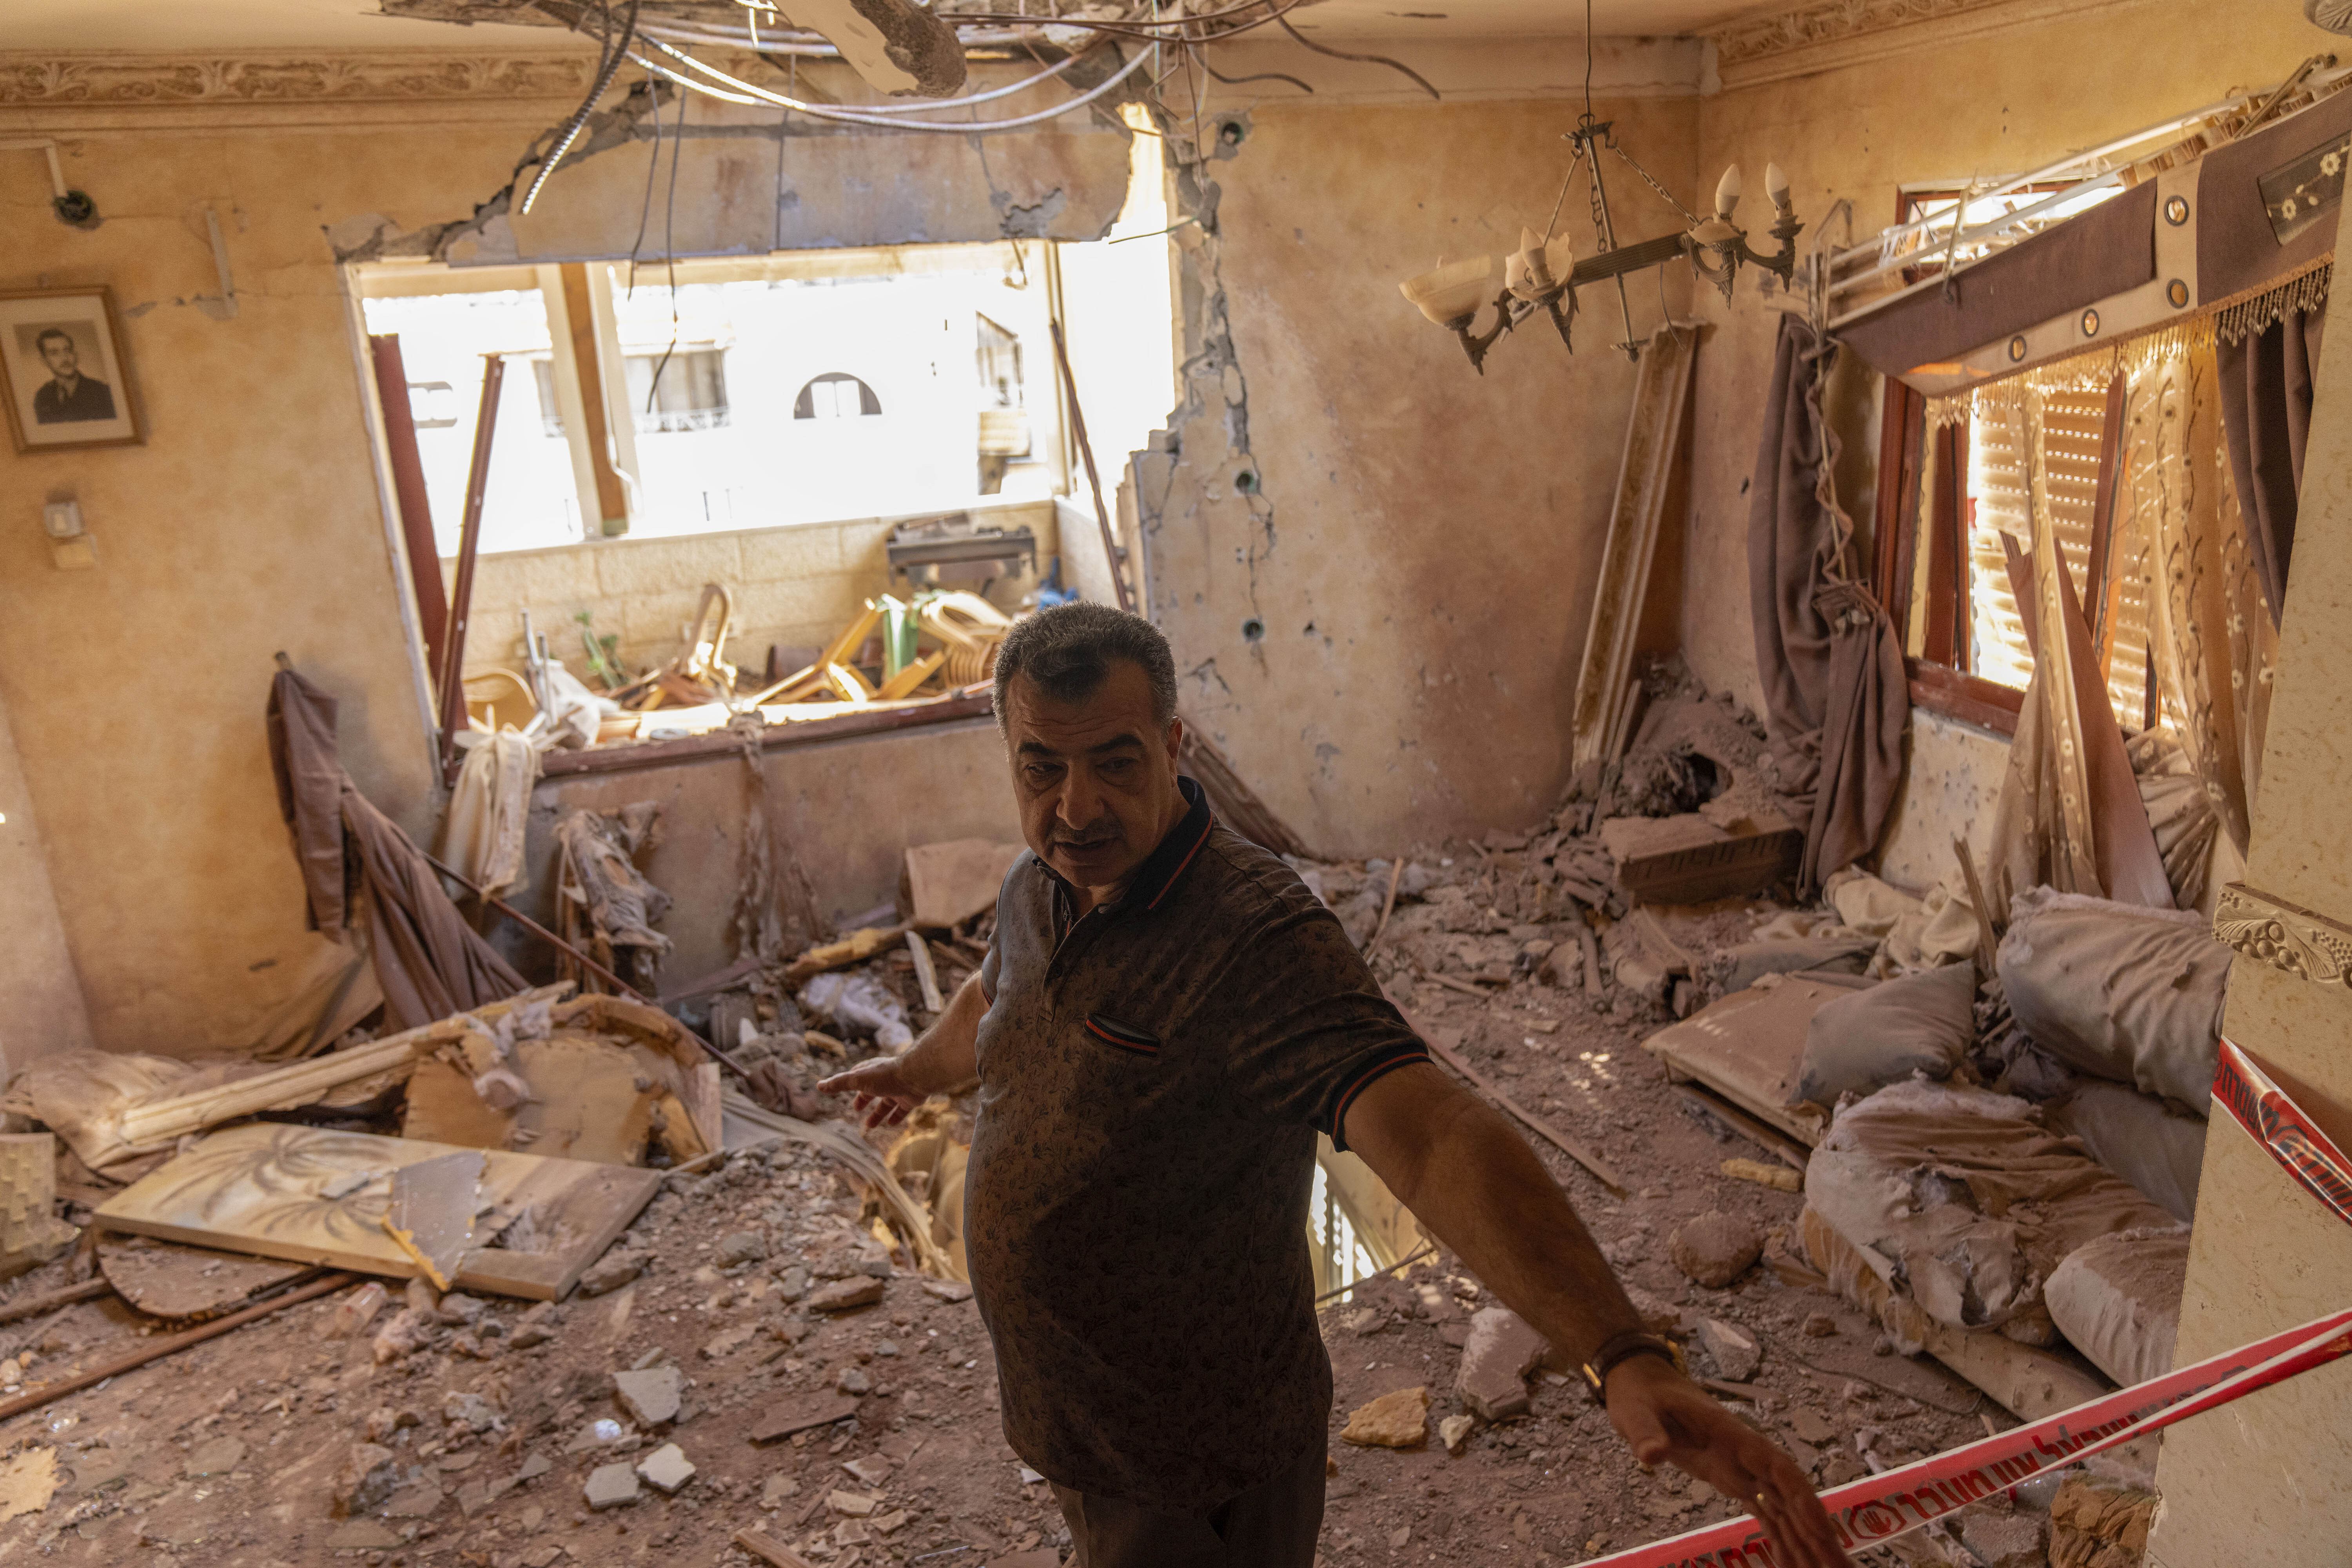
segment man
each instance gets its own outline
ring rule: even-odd
[[[1006,875],[988,959],[911,1048],[826,1080],[877,1121],[896,1121],[924,1099],[979,1080],[980,1107],[967,1179],[966,1238],[976,1299],[995,1345],[1008,1442],[1053,1484],[1085,1568],[1308,1568],[1319,1532],[1332,1383],[1315,1320],[1305,1232],[1318,1129],[1364,1158],[1405,1205],[1499,1296],[1587,1371],[1617,1429],[1643,1464],[1672,1462],[1750,1507],[1794,1568],[1845,1563],[1825,1514],[1794,1464],[1681,1373],[1665,1342],[1651,1339],[1557,1184],[1507,1123],[1432,1063],[1333,917],[1282,860],[1216,824],[1196,784],[1179,776],[1175,675],[1167,642],[1146,620],[1080,602],[1045,611],[1015,626],[998,654],[994,698],[1029,850]]]
[[[110,385],[79,372],[76,342],[65,329],[51,327],[38,333],[35,343],[53,378],[36,391],[33,402],[36,421],[41,424],[110,420],[118,417]]]

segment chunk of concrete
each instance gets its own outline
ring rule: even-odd
[[[684,1373],[674,1365],[613,1373],[615,1393],[624,1409],[640,1427],[650,1427],[675,1420],[682,1405]]]
[[[400,1471],[391,1449],[373,1444],[364,1443],[353,1445],[332,1484],[333,1512],[339,1517],[364,1512],[388,1498],[399,1484]]]
[[[635,1468],[636,1474],[647,1483],[667,1495],[676,1495],[696,1474],[697,1468],[685,1456],[677,1444],[670,1443],[662,1446],[638,1462]]]
[[[639,1478],[635,1468],[625,1460],[598,1467],[591,1472],[585,1484],[584,1496],[587,1506],[593,1511],[634,1504],[640,1499]]]
[[[2003,1516],[1982,1510],[1970,1510],[1961,1521],[1962,1542],[1989,1568],[2038,1568],[2044,1563],[2043,1521],[2039,1515],[2022,1511]]]
[[[807,1305],[813,1310],[829,1312],[841,1312],[878,1303],[883,1300],[886,1283],[883,1279],[861,1274],[831,1282],[814,1290],[807,1299]]]
[[[583,1275],[576,1289],[579,1296],[592,1297],[609,1292],[637,1279],[644,1271],[646,1260],[642,1253],[614,1252],[608,1254],[591,1266]]]
[[[1670,1248],[1674,1263],[1688,1279],[1716,1289],[1731,1284],[1757,1261],[1761,1253],[1762,1239],[1752,1226],[1735,1215],[1715,1212],[1685,1224],[1674,1234]]]
[[[1525,1378],[1541,1361],[1549,1349],[1546,1340],[1513,1310],[1503,1307],[1482,1308],[1472,1318],[1457,1371],[1456,1392],[1463,1403],[1477,1415],[1491,1422],[1528,1414],[1531,1407]]]
[[[1418,1447],[1426,1443],[1429,1393],[1425,1386],[1416,1386],[1386,1394],[1352,1412],[1340,1436],[1344,1441],[1361,1446],[1377,1446],[1399,1448]]]
[[[1761,1348],[1755,1337],[1736,1325],[1713,1318],[1701,1319],[1696,1339],[1712,1360],[1719,1377],[1733,1382],[1748,1382],[1760,1366]]]
[[[185,1468],[185,1475],[191,1479],[228,1474],[246,1458],[247,1446],[236,1437],[224,1436],[212,1439],[197,1447],[192,1453]]]
[[[728,1234],[719,1243],[717,1251],[719,1266],[724,1268],[762,1260],[769,1255],[765,1239],[756,1231],[743,1230]]]

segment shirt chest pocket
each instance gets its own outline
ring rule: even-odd
[[[1157,1061],[1161,1053],[1162,1042],[1156,1033],[1101,1010],[1086,1015],[1080,1028],[1088,1044],[1099,1049],[1139,1062]]]

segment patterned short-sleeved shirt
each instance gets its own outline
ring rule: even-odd
[[[1007,1440],[1030,1465],[1061,1486],[1171,1510],[1201,1510],[1272,1478],[1326,1436],[1332,1378],[1315,1320],[1307,1229],[1317,1130],[1343,1144],[1346,1109],[1368,1084],[1427,1053],[1380,988],[1338,921],[1282,860],[1218,825],[1189,778],[1190,812],[1144,862],[1120,900],[1074,920],[1071,889],[1031,853],[1007,873],[982,984],[992,1002],[979,1030],[980,1106],[967,1180],[967,1242],[975,1295],[995,1345]]]

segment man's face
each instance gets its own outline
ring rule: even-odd
[[[1051,700],[1026,676],[1014,677],[1006,693],[1006,736],[1026,843],[1055,872],[1080,888],[1107,889],[1125,882],[1185,812],[1176,781],[1181,721],[1159,726],[1147,674],[1134,662],[1112,660],[1106,679],[1087,699],[1069,704]]]
[[[61,337],[52,337],[43,341],[40,346],[43,357],[53,376],[60,380],[73,380],[78,374],[78,360],[75,348],[70,340]]]

